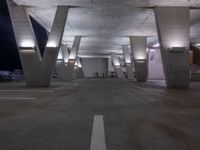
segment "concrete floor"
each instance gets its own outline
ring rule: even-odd
[[[177,90],[173,89],[169,90],[165,89],[163,82],[150,81],[147,83],[137,83],[129,81],[121,81],[113,79],[97,80],[87,80],[85,79],[66,84],[60,83],[53,83],[52,88],[25,88],[22,83],[0,83],[0,150],[89,150],[90,148],[93,121],[94,115],[104,115],[104,121],[107,150],[200,150],[200,83],[191,83],[191,90]]]

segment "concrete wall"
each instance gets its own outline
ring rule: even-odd
[[[106,58],[82,58],[82,66],[85,77],[96,77],[96,75],[97,71],[99,75],[100,75],[101,77],[103,72],[106,78],[108,75],[108,59]]]
[[[148,74],[149,72],[148,76],[148,79],[163,80],[165,79],[164,73],[162,60],[161,57],[160,49],[156,49],[153,51],[150,50],[149,53],[149,58],[148,67],[149,67]]]

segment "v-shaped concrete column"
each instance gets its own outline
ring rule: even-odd
[[[81,62],[80,59],[80,57],[77,57],[75,65],[74,74],[75,72],[75,78],[78,79],[79,79],[84,77],[84,75]]]
[[[185,7],[157,7],[154,9],[156,22],[157,27],[159,40],[161,48],[161,53],[166,80],[167,86],[169,88],[188,88],[189,86],[189,26],[190,28],[189,19],[189,15],[190,11],[189,8]]]
[[[80,78],[83,78],[84,76],[84,74],[81,61],[79,56],[77,59],[77,64],[80,76]]]
[[[123,45],[122,47],[125,61],[127,76],[128,74],[128,79],[134,79],[135,78],[134,75],[132,62],[131,58],[127,45]]]
[[[66,68],[68,61],[69,57],[69,53],[68,50],[67,45],[63,45],[62,43],[61,48],[59,52],[56,64],[56,67],[57,77],[59,81],[66,81],[66,76],[67,72]]]
[[[147,50],[146,42],[147,44],[146,37],[144,36],[131,36],[130,38],[131,48],[133,55],[134,60],[134,64],[136,76],[137,81],[145,81],[147,80],[148,72],[148,68],[147,64],[148,62],[147,53],[146,48]]]
[[[42,59],[40,53],[38,46],[33,29],[30,19],[30,18],[25,7],[16,5],[13,1],[9,0],[7,0],[7,2],[14,31],[15,36],[17,44],[22,65],[26,80],[27,87],[28,86],[49,86],[51,81],[54,67],[57,58],[61,43],[68,13],[69,7],[65,6],[58,6],[57,9],[55,17],[50,34],[49,35],[47,45]]]
[[[85,77],[83,69],[81,59],[80,61],[80,57],[79,56],[78,65],[79,69],[81,71],[79,71],[82,79],[83,78]]]
[[[125,78],[121,65],[118,58],[117,57],[116,53],[114,51],[113,53],[112,51],[111,56],[113,62],[115,73],[118,78]]]
[[[63,45],[62,43],[61,47],[60,51],[61,49],[61,53],[64,63],[67,64],[69,59],[69,52],[67,46],[68,45]]]
[[[66,72],[67,70],[66,77],[66,81],[72,81],[73,77],[74,70],[75,64],[77,57],[78,52],[81,40],[81,36],[75,36],[74,42],[69,56],[69,60],[66,67]]]

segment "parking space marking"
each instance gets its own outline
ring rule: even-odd
[[[55,91],[51,91],[39,90],[0,90],[0,92],[34,92],[47,93],[51,93]]]
[[[0,97],[0,100],[36,100],[36,98],[32,97]]]
[[[105,136],[104,123],[103,116],[101,115],[95,115],[94,118],[92,133],[91,141],[90,150],[106,150],[106,143]]]

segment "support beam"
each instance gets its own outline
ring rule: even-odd
[[[188,88],[189,86],[189,28],[190,26],[189,21],[190,11],[188,7],[156,7],[154,10],[159,40],[161,47],[161,52],[164,69],[166,79],[167,87],[170,88]]]
[[[148,73],[148,69],[147,65],[148,61],[147,55],[147,51],[146,48],[147,50],[146,42],[147,44],[146,37],[144,36],[131,36],[130,38],[131,48],[133,56],[134,62],[135,72],[137,81],[142,82],[146,81],[147,79]]]
[[[72,81],[73,77],[74,70],[75,64],[77,57],[78,52],[81,40],[81,36],[76,36],[74,40],[73,46],[72,47],[71,52],[69,56],[69,60],[66,67],[67,74],[66,75],[66,81]]]
[[[50,34],[49,35],[47,44],[44,53],[43,58],[41,58],[40,52],[35,36],[28,12],[24,6],[19,6],[16,4],[11,0],[7,0],[7,2],[14,31],[14,33],[16,40],[22,65],[26,80],[26,84],[27,86],[36,87],[46,87],[50,85],[50,80],[51,82],[54,66],[56,62],[62,39],[65,26],[67,18],[69,7],[65,6],[58,6],[57,8],[55,17]]]
[[[116,53],[112,52],[111,55],[112,60],[113,62],[115,73],[118,78],[125,78],[121,65],[118,58],[117,57]]]
[[[128,45],[123,45],[122,47],[125,61],[127,76],[128,74],[128,79],[135,79],[134,75],[132,62],[128,47],[126,46]]]

